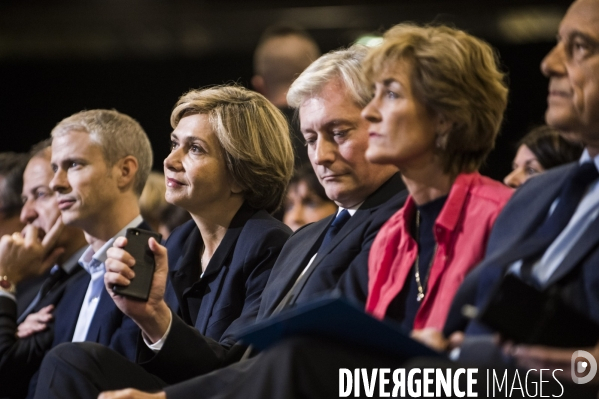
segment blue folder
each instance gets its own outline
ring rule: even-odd
[[[243,344],[250,345],[259,350],[263,350],[285,338],[299,336],[316,337],[344,342],[352,345],[364,347],[376,351],[404,357],[429,356],[439,357],[441,354],[410,338],[401,328],[399,324],[386,321],[381,321],[364,312],[362,308],[340,297],[329,297],[293,307],[265,320],[243,329],[238,332],[237,337]]]

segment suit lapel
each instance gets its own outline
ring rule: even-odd
[[[83,301],[91,278],[86,271],[73,278],[76,279],[67,287],[61,300],[58,304],[55,314],[55,330],[54,345],[63,342],[68,342],[72,340],[74,332],[76,326]]]
[[[193,325],[188,309],[187,304],[183,297],[184,293],[199,279],[200,270],[199,265],[199,255],[203,244],[200,233],[196,226],[191,232],[184,247],[182,256],[179,258],[175,269],[169,272],[170,276],[170,280],[175,294],[177,298],[179,308],[178,310],[180,315],[188,324]]]
[[[356,212],[333,239],[326,248],[319,252],[310,267],[293,288],[293,294],[296,299],[303,289],[310,276],[326,256],[352,231],[358,226],[370,217],[372,210],[370,209],[362,212]]]
[[[110,317],[110,313],[117,308],[109,294],[105,288],[101,292],[98,304],[86,336],[86,341],[99,342],[100,331],[101,331],[103,325],[107,324],[107,317]]]
[[[245,203],[244,203],[232,220],[222,240],[206,268],[203,278],[219,272],[220,268],[224,265],[226,261],[233,253],[237,240],[243,229],[246,223],[257,211]]]
[[[264,311],[260,311],[260,315],[268,316],[273,313],[278,306],[291,291],[300,275],[318,248],[327,229],[336,215],[332,215],[328,217],[305,227],[295,233],[300,235],[304,233],[310,233],[304,238],[292,240],[298,243],[291,246],[286,245],[281,253],[273,270],[263,293],[263,301],[268,301],[267,306]],[[301,231],[307,229],[309,231]]]
[[[575,245],[571,249],[557,269],[551,276],[545,286],[550,286],[565,276],[582,261],[587,254],[599,244],[599,216],[591,223]]]
[[[203,244],[199,229],[194,230],[193,246],[186,245],[185,254],[183,258],[183,265],[188,275],[183,279],[176,274],[172,275],[173,286],[178,295],[181,312],[184,318],[189,324],[194,325],[196,320],[204,320],[204,326],[196,326],[200,331],[204,332],[209,320],[209,314],[202,314],[202,312],[211,312],[218,295],[208,295],[212,287],[218,292],[216,286],[224,281],[223,274],[227,270],[223,270],[232,256],[238,239],[247,221],[257,212],[245,202],[233,218],[222,240],[206,268],[201,279],[199,279],[200,271],[200,265],[199,250]],[[200,296],[194,296],[196,291],[201,292]],[[196,278],[189,279],[189,273]],[[206,286],[214,281],[213,286]]]
[[[405,187],[398,172],[389,179],[378,189],[368,197],[349,220],[332,240],[326,248],[322,248],[317,255],[312,264],[298,283],[293,289],[293,294],[296,299],[300,294],[310,276],[326,256],[332,252],[355,228],[363,223],[370,218],[372,212],[377,209],[394,195],[398,193],[398,187]],[[328,229],[330,223],[326,225]]]
[[[532,199],[538,203],[538,206],[532,207],[522,207],[512,210],[510,219],[519,222],[520,228],[514,228],[511,224],[508,236],[494,253],[489,253],[485,263],[500,265],[503,269],[507,269],[512,263],[521,259],[525,256],[530,249],[526,244],[527,239],[543,222],[547,216],[551,206],[559,194],[562,186],[570,174],[571,168],[565,168],[564,172],[550,186],[543,178],[546,176],[540,176],[538,181],[531,181],[527,184],[533,184],[537,185],[539,190],[532,190],[540,193],[536,198]]]
[[[338,233],[330,242],[328,246],[319,251],[315,259],[310,268],[307,272],[308,273],[315,269],[322,260],[340,243],[344,240],[346,236],[362,223],[369,218],[372,211],[371,209],[360,212],[356,212],[347,222]],[[327,228],[329,226],[327,223]]]

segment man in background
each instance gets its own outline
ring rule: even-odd
[[[50,164],[51,153],[50,149],[51,141],[48,139],[34,146],[23,177],[21,220],[26,226],[22,236],[19,232],[0,240],[0,274],[16,285],[17,303],[21,292],[22,282],[39,280],[38,289],[32,291],[28,306],[17,319],[17,308],[14,295],[8,290],[0,289],[0,353],[0,397],[4,396],[19,397],[25,394],[21,390],[26,388],[31,371],[14,374],[14,370],[35,368],[36,358],[47,349],[45,342],[51,342],[53,335],[53,325],[48,326],[52,318],[52,311],[61,299],[68,282],[83,270],[77,263],[87,244],[82,230],[74,227],[63,227],[55,195],[49,186],[54,174]],[[36,277],[45,270],[49,270],[40,278]],[[27,321],[22,323],[27,315]]]
[[[302,29],[291,26],[280,25],[268,27],[262,35],[254,53],[254,75],[250,81],[255,90],[263,95],[283,112],[290,123],[296,168],[304,164],[310,164],[299,127],[293,117],[295,111],[288,106],[286,97],[290,86],[297,77],[315,60],[320,56],[320,51],[318,46],[308,33]]]
[[[22,205],[21,196],[22,185],[23,183],[22,177],[28,157],[27,154],[22,154],[11,152],[0,153],[0,236],[16,232],[20,232],[24,225],[20,220],[19,216]]]

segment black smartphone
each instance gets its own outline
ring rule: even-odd
[[[127,243],[124,248],[135,260],[135,264],[133,268],[135,275],[129,286],[124,286],[114,285],[112,289],[115,293],[144,301],[148,300],[154,272],[155,268],[155,261],[153,252],[149,248],[148,240],[152,236],[159,244],[161,241],[161,234],[146,230],[135,228],[129,228],[126,233]]]

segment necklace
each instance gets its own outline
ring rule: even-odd
[[[424,282],[421,281],[419,267],[419,252],[415,262],[415,277],[417,285],[418,291],[417,297],[417,301],[420,302],[424,299],[425,293],[425,287],[428,281],[432,267],[433,262],[437,251],[437,243],[435,243],[434,251],[425,277]],[[415,234],[417,246],[420,250],[419,236],[420,224],[420,212],[418,209],[416,212],[416,230]]]

